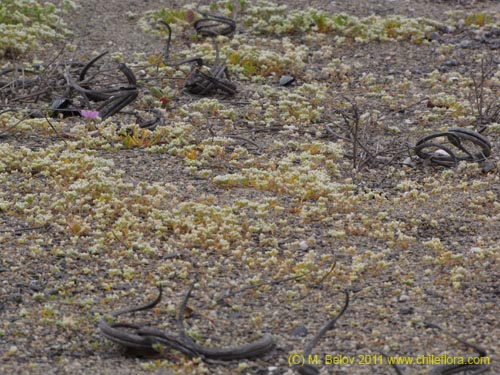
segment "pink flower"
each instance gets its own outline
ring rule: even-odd
[[[194,12],[190,9],[186,11],[186,19],[188,23],[192,24],[194,22],[195,16]]]
[[[85,118],[86,119],[92,120],[100,117],[100,115],[98,111],[86,110],[81,110],[80,112],[81,116]]]

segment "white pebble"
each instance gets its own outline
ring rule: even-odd
[[[450,157],[450,154],[444,150],[440,149],[439,149],[434,152],[433,156],[435,156],[440,157],[438,156]]]
[[[398,300],[398,302],[405,302],[411,299],[410,298],[408,295],[401,295]]]
[[[413,167],[417,166],[416,165],[416,164],[411,157],[407,157],[403,162],[403,165]]]
[[[301,250],[307,250],[309,246],[306,241],[302,240],[304,241],[300,241],[299,244],[299,246]]]

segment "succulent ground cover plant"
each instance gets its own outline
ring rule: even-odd
[[[500,270],[498,223],[500,216],[497,96],[500,83],[495,45],[499,23],[496,2],[483,0],[464,8],[460,3],[414,1],[410,10],[403,4],[386,1],[387,10],[367,1],[338,1],[329,5],[300,2],[292,6],[259,1],[219,2],[205,8],[187,4],[166,10],[162,1],[149,1],[150,12],[131,1],[129,13],[117,12],[124,3],[90,1],[62,18],[75,34],[59,58],[63,61],[87,61],[110,47],[110,59],[125,62],[135,74],[141,95],[122,112],[101,121],[91,110],[80,117],[52,118],[26,116],[35,109],[48,110],[47,105],[3,100],[0,116],[0,371],[7,374],[27,373],[222,374],[293,373],[288,358],[301,353],[314,335],[344,309],[344,290],[349,290],[350,304],[335,326],[313,347],[313,354],[345,355],[357,359],[381,353],[415,359],[419,355],[469,356],[474,354],[460,343],[425,324],[430,321],[487,350],[494,373],[499,371],[498,293]],[[153,300],[159,284],[163,286],[163,301],[150,311],[138,312],[131,319],[171,333],[176,328],[178,307],[193,281],[194,287],[183,316],[188,336],[201,345],[221,347],[253,341],[268,333],[275,337],[276,349],[264,357],[223,363],[202,361],[165,349],[159,357],[129,357],[99,335],[97,327],[101,318],[116,310]],[[170,23],[173,33],[169,62],[201,55],[210,64],[217,60],[214,41],[194,35],[193,22],[203,16],[199,11],[235,16],[238,28],[234,36],[218,36],[215,41],[238,92],[233,96],[192,97],[182,91],[190,65],[168,66],[163,59],[166,33],[156,17]],[[452,127],[481,131],[491,143],[493,168],[484,172],[477,163],[460,163],[454,168],[405,162],[417,140],[429,132],[444,131]],[[324,366],[323,371],[360,374],[391,373],[391,365],[382,363]],[[32,52],[22,50],[14,62],[7,53],[0,61],[2,69],[29,62],[39,53],[34,43]],[[152,117],[152,109],[159,111],[163,122],[154,129],[139,127],[136,114]],[[81,20],[81,13],[120,17],[115,26],[93,20]],[[406,365],[403,373],[428,373],[430,363]],[[284,87],[279,82],[281,75],[292,75],[296,81]]]
[[[56,37],[61,38],[66,30],[66,26],[61,17],[62,11],[67,11],[73,8],[74,4],[70,1],[60,2],[59,7],[54,4],[48,3],[39,3],[35,1],[25,0],[4,0],[0,5],[0,56],[15,57],[30,50],[41,47],[42,43],[47,43]]]

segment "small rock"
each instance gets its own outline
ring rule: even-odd
[[[488,33],[489,34],[492,36],[500,36],[500,28],[499,28],[495,25],[493,25]]]
[[[77,110],[74,107],[72,101],[68,98],[60,97],[55,99],[51,105],[50,109],[52,112],[52,117],[57,117],[60,113],[63,117],[74,116],[75,116],[79,114]]]
[[[455,31],[455,27],[447,25],[443,25],[438,28],[439,31],[443,33],[453,33]]]
[[[290,337],[305,337],[309,333],[307,329],[304,325],[301,324],[293,329],[290,333]]]
[[[229,316],[228,317],[232,320],[241,319],[243,315],[241,312],[236,312],[229,314]]]
[[[434,40],[438,40],[439,38],[439,34],[436,32],[430,32],[428,36],[428,40],[432,41]]]
[[[492,49],[500,49],[500,39],[498,38],[494,38],[496,39],[489,39],[487,42],[487,43],[491,50]]]
[[[433,154],[434,157],[450,157],[450,154],[444,150],[440,149],[437,149]]]
[[[12,302],[15,303],[19,304],[23,302],[23,300],[22,295],[18,293],[11,294],[13,295],[8,296],[7,300]]]
[[[410,157],[408,157],[403,161],[403,165],[413,167],[417,166],[416,165],[415,161]]]
[[[44,118],[45,116],[45,115],[42,111],[38,110],[33,110],[29,115],[30,118]]]
[[[287,75],[283,75],[285,76],[281,76],[279,80],[279,85],[283,86],[287,86],[294,82],[296,80],[295,77],[294,77]]]
[[[50,288],[45,291],[45,294],[49,296],[55,296],[59,294],[59,291],[55,288]]]
[[[465,39],[461,41],[458,45],[458,47],[466,49],[466,48],[470,48],[472,45],[472,41],[468,39]]]
[[[406,302],[410,300],[410,297],[407,295],[402,295],[398,298],[398,302]]]
[[[302,250],[306,250],[310,247],[309,246],[307,242],[303,240],[304,241],[300,241],[299,244],[299,248]]]
[[[454,67],[459,65],[459,62],[455,59],[449,59],[445,61],[444,61],[442,65],[448,67]]]
[[[485,160],[481,162],[480,161],[479,165],[483,173],[488,173],[497,169],[496,163],[490,160]]]
[[[405,315],[409,315],[414,313],[414,308],[412,307],[406,307],[408,308],[403,308],[399,310],[400,314]]]

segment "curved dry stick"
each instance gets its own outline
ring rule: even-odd
[[[133,88],[129,90],[123,90],[116,95],[111,96],[99,109],[99,117],[103,120],[113,115],[129,104],[133,102],[138,96],[138,89]]]
[[[137,84],[137,81],[135,76],[131,69],[124,63],[120,63],[118,66],[118,69],[124,74],[127,79],[129,85],[135,88]]]
[[[135,76],[131,70],[127,65],[123,63],[119,65],[119,70],[124,74],[128,81],[129,85],[128,87],[123,87],[116,91],[116,93],[108,97],[106,101],[99,109],[99,114],[102,120],[106,119],[108,117],[113,115],[129,104],[133,102],[138,96],[139,92],[136,86],[136,80]],[[100,92],[95,91],[96,93],[101,94]]]
[[[85,79],[86,74],[91,67],[100,59],[108,53],[108,51],[104,51],[89,61],[81,70],[79,75],[78,82],[80,82],[85,86],[81,86],[74,83],[71,87],[78,91],[82,94],[87,98],[94,101],[101,101],[107,99],[106,93],[101,93],[94,90],[90,90],[88,86],[83,83]],[[87,91],[81,91],[83,90],[89,90]]]
[[[486,350],[479,346],[468,342],[444,330],[443,328],[436,324],[428,322],[424,323],[427,328],[431,328],[438,329],[446,335],[453,338],[464,345],[475,350],[479,355],[474,357],[467,357],[463,360],[467,363],[461,364],[439,365],[430,370],[426,375],[448,375],[460,373],[468,371],[474,371],[473,375],[481,374],[489,370],[489,366],[480,364],[469,364],[469,361],[475,358],[482,358],[487,356]]]
[[[186,333],[184,325],[184,316],[187,305],[187,303],[191,295],[191,293],[194,288],[195,283],[193,282],[186,293],[180,305],[177,317],[177,326],[179,330],[179,334],[181,338],[182,339],[188,342],[192,345],[196,345],[193,339],[189,336]]]
[[[154,114],[155,116],[156,117],[150,120],[145,120],[137,114],[136,115],[139,127],[143,129],[147,129],[152,130],[156,129],[156,128],[159,124],[160,126],[164,124],[164,118],[163,114],[159,109],[153,108],[154,109],[146,110],[146,112],[150,112]]]
[[[180,333],[180,337],[183,342],[188,344],[189,349],[191,350],[199,356],[221,360],[230,360],[250,358],[267,354],[274,346],[274,342],[270,335],[264,335],[262,339],[242,346],[220,349],[213,349],[196,344],[192,338],[186,335],[184,325],[184,315],[187,304],[195,284],[193,282],[192,284],[186,293],[179,308],[177,319],[177,323]]]
[[[326,332],[333,328],[338,319],[343,315],[347,308],[349,304],[349,293],[346,291],[344,291],[345,297],[346,297],[344,305],[340,312],[332,319],[325,324],[316,335],[309,343],[305,348],[303,352],[304,356],[311,354],[312,350],[323,336],[324,336]]]
[[[209,14],[202,12],[199,10],[197,11],[205,17],[200,19],[194,22],[194,27],[197,33],[203,37],[213,37],[219,35],[228,35],[233,33],[236,29],[236,22],[232,19],[225,17]]]
[[[418,140],[414,148],[416,155],[424,160],[429,159],[430,161],[443,166],[455,166],[460,161],[478,162],[486,160],[491,154],[491,144],[488,139],[477,132],[462,128],[454,127],[445,132],[438,132],[429,134]],[[449,148],[438,143],[430,142],[436,138],[446,138],[450,144],[454,146],[467,156],[458,155]],[[447,152],[450,156],[435,156],[422,150],[429,147],[439,147]],[[462,144],[462,140],[468,141],[481,148],[481,152],[475,154],[471,152]]]
[[[70,76],[68,71],[67,70],[64,74],[65,79],[67,83],[70,88],[75,90],[86,97],[94,101],[102,101],[106,100],[110,98],[111,94],[107,93],[102,93],[91,89],[85,88],[79,85],[79,84],[72,80]]]
[[[168,61],[170,46],[171,42],[172,30],[170,26],[167,22],[163,20],[159,20],[158,22],[165,26],[166,26],[168,33],[168,37],[165,49],[165,51],[163,54],[163,61],[167,66],[168,64],[167,60]]]
[[[9,108],[7,109],[5,109],[0,111],[0,115],[1,115],[8,112],[18,112],[18,110],[17,109]]]
[[[177,320],[177,324],[181,332],[179,335],[171,334],[155,329],[147,328],[136,325],[128,324],[115,324],[109,325],[103,317],[100,321],[99,327],[104,337],[120,345],[130,348],[149,350],[154,350],[154,345],[160,345],[177,350],[191,357],[199,357],[208,359],[225,360],[234,360],[254,357],[266,354],[274,348],[274,341],[271,336],[266,334],[261,339],[245,345],[220,349],[207,347],[196,344],[192,339],[185,334],[183,322],[183,315],[194,284],[192,284],[186,294],[179,309]],[[129,308],[117,311],[111,314],[112,318],[127,313],[150,309],[155,306],[160,302],[162,295],[162,290],[159,286],[159,295],[154,301],[142,306]],[[124,328],[132,330],[132,332],[127,332],[122,329]]]
[[[14,81],[31,90],[26,95],[12,99],[14,101],[34,97],[37,101],[39,95],[48,94],[55,90],[63,88],[65,93],[58,94],[51,107],[54,116],[62,112],[65,115],[79,115],[78,108],[60,108],[61,103],[69,100],[70,93],[75,93],[83,98],[88,106],[90,100],[97,102],[104,102],[99,109],[101,113],[101,118],[105,118],[111,116],[136,99],[139,94],[136,78],[133,72],[125,64],[121,64],[117,67],[124,75],[128,83],[126,86],[122,83],[117,87],[111,87],[101,90],[95,90],[90,87],[90,79],[86,78],[90,69],[95,66],[100,59],[109,52],[105,51],[84,64],[70,62],[65,64],[61,63],[56,65],[57,70],[55,72],[54,77],[50,76],[50,82],[42,82],[46,87],[33,91],[34,84],[38,84],[42,76],[47,76],[48,68],[47,66],[36,78],[28,80],[23,77],[21,80]],[[0,70],[0,76],[13,72],[26,72],[29,70],[19,69]],[[2,97],[5,94],[0,87],[0,93]],[[64,81],[63,86],[58,82]]]
[[[141,336],[127,333],[115,328],[125,327],[137,329],[139,326],[118,324],[109,325],[106,321],[104,317],[102,317],[99,323],[99,328],[102,335],[112,341],[125,346],[141,349],[149,349],[152,345]],[[159,289],[159,293],[156,299],[142,306],[127,308],[113,312],[109,315],[114,318],[124,314],[150,309],[157,305],[161,301],[162,295],[162,289],[160,284]]]
[[[108,100],[118,95],[121,96],[121,94],[130,95],[130,90],[136,90],[136,78],[134,74],[128,66],[123,63],[118,64],[118,68],[125,76],[128,82],[129,86],[124,88],[115,89],[100,91],[95,90],[84,87],[73,81],[67,71],[65,72],[64,76],[69,86],[78,92],[86,96],[92,100],[97,101],[103,101]],[[101,57],[105,54],[102,54],[97,57]],[[95,62],[97,58],[93,60]]]
[[[424,143],[417,144],[414,148],[415,153],[423,160],[429,160],[434,163],[442,166],[451,167],[455,167],[458,163],[458,159],[454,152],[449,148],[445,146],[438,143],[430,142],[426,142]],[[444,150],[449,156],[434,155],[423,151],[425,149],[432,147],[438,148]]]
[[[343,307],[339,313],[332,319],[326,323],[307,345],[304,349],[303,353],[303,357],[306,358],[310,355],[313,349],[324,335],[328,331],[332,329],[337,321],[345,312],[349,304],[349,294],[346,289],[344,292],[346,299]],[[319,369],[312,365],[307,364],[305,365],[299,365],[294,367],[297,372],[302,375],[315,375],[319,374]]]
[[[171,42],[172,30],[170,26],[166,21],[162,20],[158,20],[158,22],[166,27],[168,32],[168,37],[165,49],[165,51],[163,54],[163,63],[168,66],[174,67],[182,65],[188,63],[192,63],[192,62],[196,63],[199,67],[203,66],[203,59],[200,57],[196,57],[188,58],[176,63],[172,63],[168,61],[169,59],[169,54],[170,46]]]
[[[88,62],[82,69],[79,75],[79,81],[83,81],[85,80],[85,76],[88,70],[100,59],[107,54],[108,54],[109,51],[104,51],[104,52],[98,55]]]
[[[236,28],[236,24],[233,20],[223,17],[202,14],[207,17],[196,21],[194,25],[198,33],[202,36],[211,36],[215,45],[216,55],[215,63],[211,68],[209,74],[205,73],[200,69],[205,65],[202,57],[193,57],[174,63],[168,62],[172,37],[172,30],[169,24],[163,20],[158,20],[158,22],[167,28],[168,35],[165,49],[163,55],[163,64],[174,67],[189,63],[196,63],[191,68],[191,70],[186,79],[186,83],[184,86],[189,93],[196,95],[205,95],[217,90],[221,91],[227,95],[235,95],[237,86],[230,82],[228,78],[227,68],[224,64],[220,64],[219,49],[214,37],[218,35],[226,35],[233,32]],[[212,31],[210,28],[218,25],[223,24],[229,25],[227,27],[217,31]],[[211,22],[208,24],[203,24],[207,21]]]
[[[453,139],[449,139],[450,143],[466,153],[471,159],[464,158],[464,160],[475,161],[481,161],[485,159],[491,155],[491,148],[492,146],[489,140],[485,137],[477,132],[462,128],[454,127],[456,128],[450,128],[449,132],[454,134],[458,136],[457,140]],[[482,152],[475,155],[472,154],[461,145],[461,138],[469,141],[482,148]]]

